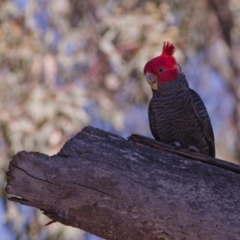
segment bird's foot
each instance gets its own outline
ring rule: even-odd
[[[188,145],[188,150],[192,152],[200,153],[200,152],[195,146],[191,145],[189,147]]]
[[[169,144],[175,147],[175,149],[180,149],[181,148],[181,144],[178,142],[173,142]]]

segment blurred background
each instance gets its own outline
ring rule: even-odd
[[[126,137],[133,133],[151,136],[148,125],[147,107],[152,94],[141,71],[147,61],[161,53],[163,41],[169,41],[175,44],[177,49],[175,55],[192,88],[196,90],[204,100],[212,121],[216,142],[217,157],[240,164],[240,121],[240,0],[210,0],[198,1],[178,0],[164,1],[122,0],[79,0],[60,0],[56,1],[40,0],[0,0],[0,7],[0,170],[0,225],[1,239],[7,240],[22,239],[66,239],[95,240],[99,238],[79,230],[56,223],[45,227],[49,219],[37,210],[7,201],[5,191],[5,173],[12,156],[21,150],[42,152],[51,155],[56,154],[65,142],[88,124]]]

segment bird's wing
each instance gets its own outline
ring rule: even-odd
[[[210,150],[210,155],[214,157],[215,157],[215,150],[214,135],[211,123],[210,118],[207,111],[205,106],[201,98],[200,97],[194,90],[190,89],[191,94],[193,101],[195,114],[196,114],[201,123],[203,128],[203,132],[207,140]]]
[[[152,107],[151,102],[150,102],[148,110],[149,119],[149,123],[150,129],[152,134],[155,139],[160,140],[158,136],[157,126],[156,125],[155,118],[155,114]]]

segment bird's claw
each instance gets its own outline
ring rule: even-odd
[[[180,149],[181,148],[181,144],[178,142],[173,142],[169,144],[175,147],[175,149]]]
[[[200,153],[200,151],[194,146],[190,145],[189,147],[188,145],[188,150],[192,152]]]

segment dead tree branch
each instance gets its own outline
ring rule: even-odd
[[[41,209],[44,213],[55,221],[68,225],[79,228],[110,240],[165,239],[183,239],[187,240],[202,239],[214,240],[239,239],[240,233],[240,166],[202,155],[177,150],[151,139],[137,135],[133,135],[128,139],[91,127],[87,127],[66,143],[58,154],[50,157],[41,153],[25,152],[19,152],[10,163],[7,175],[7,182],[6,191],[16,196],[9,199],[14,201]]]

